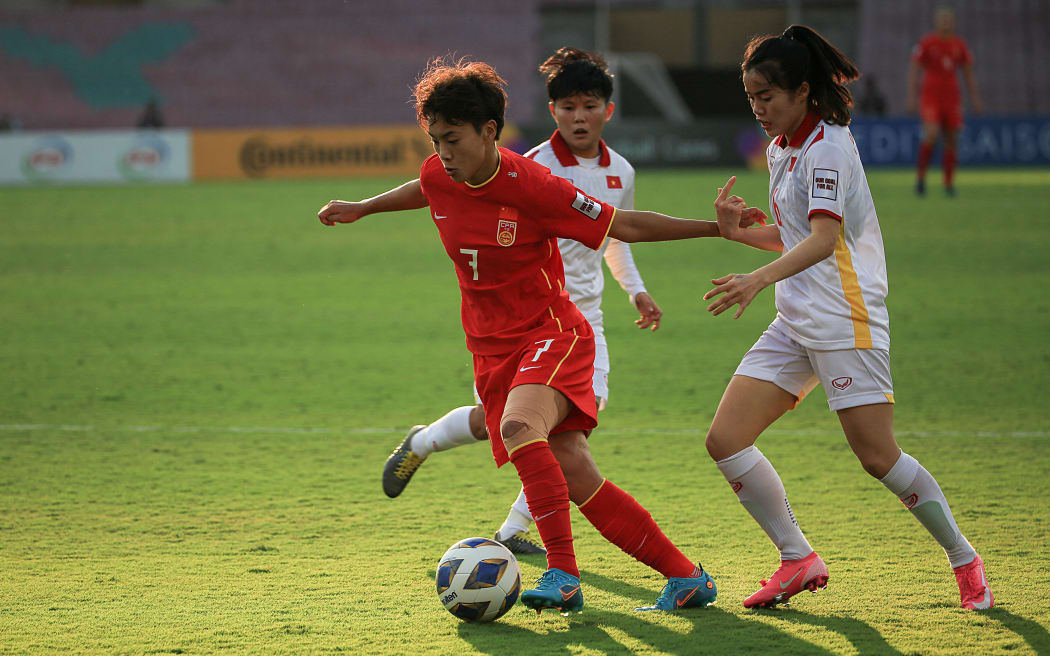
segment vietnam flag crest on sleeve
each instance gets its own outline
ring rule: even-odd
[[[619,176],[606,176],[607,184],[609,189],[622,189],[622,184],[621,180]]]

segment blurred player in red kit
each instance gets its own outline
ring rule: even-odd
[[[914,112],[917,108],[922,124],[922,136],[918,153],[916,190],[919,195],[925,195],[925,174],[938,137],[942,132],[944,141],[942,162],[945,190],[951,196],[955,195],[954,174],[957,158],[957,134],[963,123],[961,102],[956,73],[961,70],[968,89],[973,109],[977,112],[983,111],[972,69],[973,57],[965,42],[954,33],[955,18],[951,8],[941,7],[935,14],[936,31],[924,36],[914,48],[908,76],[908,110]],[[919,91],[919,68],[923,71]],[[917,107],[915,100],[917,95],[920,99]]]

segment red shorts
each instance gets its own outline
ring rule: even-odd
[[[523,384],[542,384],[553,388],[564,394],[573,405],[567,417],[551,431],[551,435],[580,429],[588,434],[597,424],[597,410],[593,386],[594,334],[588,322],[584,322],[567,332],[545,329],[534,332],[522,348],[510,353],[497,355],[473,355],[475,383],[485,411],[489,440],[497,467],[510,461],[501,437],[500,425],[510,389]]]
[[[947,130],[957,130],[963,126],[961,104],[957,101],[947,101],[936,99],[923,98],[920,105],[920,117],[923,124],[936,124]]]

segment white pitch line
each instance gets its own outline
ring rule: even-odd
[[[365,427],[331,428],[248,426],[173,426],[151,425],[106,426],[67,424],[0,424],[0,431],[18,432],[23,431],[88,432],[103,431],[145,433],[162,432],[189,433],[217,432],[255,434],[263,433],[303,435],[318,434],[362,435],[402,433],[405,427]],[[993,431],[985,430],[963,431],[904,431],[894,431],[898,437],[932,437],[1037,438],[1050,438],[1050,431]],[[614,435],[694,436],[701,438],[706,432],[699,429],[672,429],[600,430],[601,434]],[[817,429],[812,430],[798,429],[768,429],[762,434],[779,435],[840,435],[841,431]]]

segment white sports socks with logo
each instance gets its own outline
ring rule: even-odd
[[[780,477],[764,455],[754,446],[750,446],[716,464],[735,491],[740,502],[762,528],[780,551],[782,560],[800,559],[810,554],[813,550],[801,531],[791,509]]]
[[[881,481],[888,489],[896,495],[945,550],[952,568],[972,562],[976,556],[976,552],[961,533],[958,528],[943,492],[934,478],[917,460],[902,451],[896,463]]]

